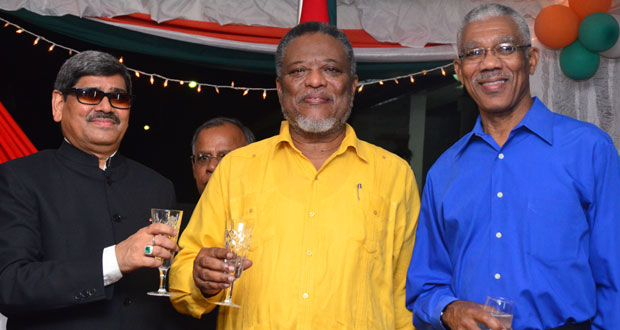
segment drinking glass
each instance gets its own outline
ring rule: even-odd
[[[234,279],[227,291],[225,300],[221,302],[215,302],[215,304],[238,308],[242,307],[232,302],[233,287],[235,282],[240,278],[243,270],[243,264],[247,256],[252,236],[254,225],[254,223],[238,219],[227,219],[225,227],[225,244],[227,250],[233,253],[233,259],[225,259],[226,263],[234,267]]]
[[[178,239],[178,235],[183,213],[183,210],[174,210],[153,208],[151,211],[152,223],[162,223],[170,226],[175,229],[177,235],[173,237],[169,236],[167,237],[176,243]],[[147,292],[148,295],[155,296],[175,296],[175,294],[168,292],[165,286],[168,272],[174,257],[174,252],[170,251],[173,255],[171,259],[163,259],[158,257],[158,259],[162,260],[162,264],[159,268],[160,280],[159,289],[156,291]]]
[[[486,301],[484,306],[484,310],[490,313],[494,317],[499,320],[506,329],[512,329],[514,302],[504,298],[498,298],[487,296]],[[488,329],[487,327],[481,326],[481,329]]]

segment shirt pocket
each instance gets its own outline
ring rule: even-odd
[[[525,220],[525,230],[526,249],[528,253],[540,261],[545,262],[557,262],[571,260],[576,260],[583,247],[587,247],[582,240],[587,239],[588,224],[579,201],[572,201],[537,197],[529,200]]]
[[[366,208],[366,221],[365,225],[366,229],[366,238],[365,247],[368,253],[384,252],[387,228],[389,221],[388,217],[389,209],[389,203],[385,198],[375,195],[369,197],[369,202]]]

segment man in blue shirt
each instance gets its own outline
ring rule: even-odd
[[[407,280],[407,307],[414,312],[413,322],[418,329],[478,329],[484,325],[491,329],[505,329],[499,321],[482,309],[486,296],[504,297],[515,302],[513,329],[616,329],[620,326],[620,170],[618,154],[609,136],[593,125],[553,113],[538,99],[530,96],[529,75],[533,74],[539,58],[538,50],[530,45],[529,29],[523,18],[511,8],[489,3],[473,10],[466,17],[457,38],[460,55],[454,62],[455,71],[478,106],[480,115],[474,128],[443,154],[429,171],[424,191],[414,249]]]

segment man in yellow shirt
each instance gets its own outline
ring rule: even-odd
[[[218,329],[412,329],[411,314],[405,307],[405,283],[420,203],[413,173],[407,163],[392,153],[358,139],[352,127],[345,123],[351,111],[357,77],[351,44],[340,30],[323,23],[310,22],[297,25],[281,40],[276,53],[277,90],[285,119],[278,135],[235,150],[222,160],[209,182],[179,243],[181,249],[171,269],[170,287],[179,294],[171,299],[178,311],[198,317],[211,311],[232,282],[233,277],[224,261],[227,252],[224,248],[224,225],[227,218],[252,220],[255,226],[246,269],[235,285],[233,299],[241,308],[223,307],[219,309]]]

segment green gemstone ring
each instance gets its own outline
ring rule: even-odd
[[[152,256],[153,250],[153,245],[146,245],[144,249],[144,254],[148,256]]]

